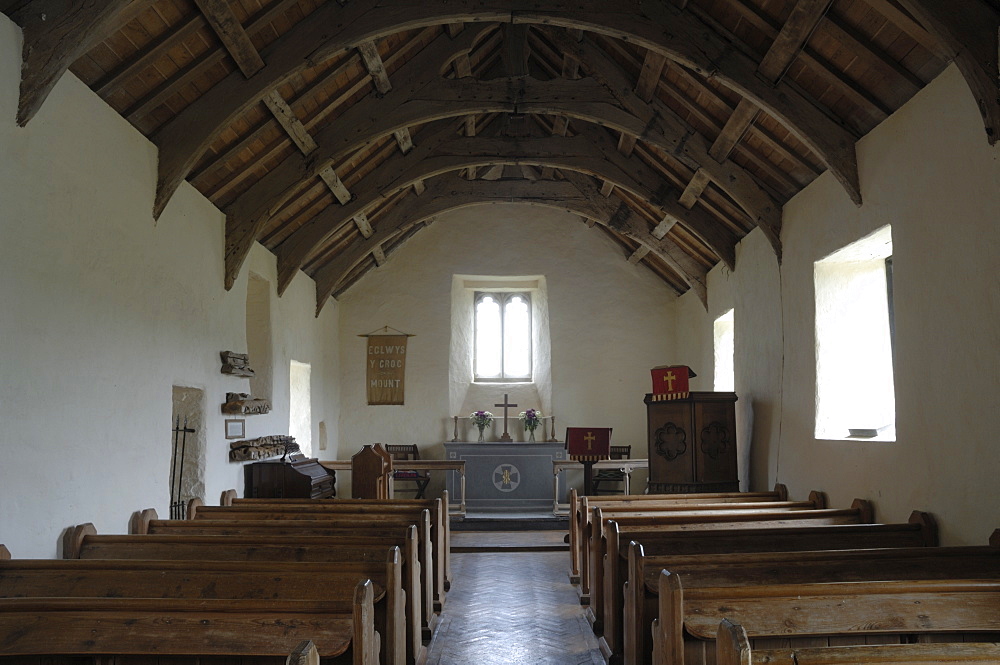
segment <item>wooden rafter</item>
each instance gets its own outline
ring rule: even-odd
[[[227,210],[226,247],[226,289],[232,288],[239,271],[268,216],[286,201],[290,190],[304,179],[316,176],[338,157],[344,157],[377,138],[399,129],[422,123],[435,118],[415,118],[410,122],[386,117],[386,100],[406,96],[414,83],[418,88],[429,78],[439,80],[440,73],[459,53],[468,53],[481,34],[471,30],[466,30],[453,41],[444,34],[404,66],[400,73],[401,80],[407,82],[407,86],[393,89],[386,97],[379,98],[371,96],[353,107],[341,118],[342,123],[326,128],[315,136],[319,148],[308,160],[298,155],[290,156],[276,169],[259,181]],[[343,132],[343,126],[362,128],[365,122],[382,124],[386,131],[365,131]]]
[[[23,33],[22,72],[17,118],[17,125],[25,126],[36,114],[56,84],[72,63],[111,34],[121,25],[152,4],[153,0],[104,0],[100,2],[68,2],[64,0],[31,0],[10,13],[10,18],[20,25]]]
[[[749,97],[809,146],[827,165],[856,201],[860,198],[853,134],[826,116],[796,89],[782,84],[768,85],[756,75],[756,63],[740,51],[734,51],[727,39],[709,29],[687,10],[681,10],[666,0],[650,0],[641,4],[641,11],[598,0],[585,0],[570,7],[555,3],[514,11],[512,7],[487,7],[479,3],[429,0],[420,3],[386,0],[374,6],[359,2],[341,6],[332,3],[319,7],[309,19],[294,26],[262,54],[269,66],[250,79],[227,76],[158,131],[156,140],[161,152],[160,174],[154,212],[158,214],[209,144],[231,121],[270,90],[309,65],[366,40],[432,22],[451,23],[460,20],[487,20],[518,23],[548,23],[565,27],[582,28],[629,39],[711,76]],[[672,26],[668,33],[662,29],[663,24]]]
[[[680,221],[699,236],[729,267],[734,265],[736,238],[724,230],[710,214],[701,209],[689,210],[677,202],[678,192],[665,183],[660,175],[636,158],[622,155],[605,131],[596,127],[588,127],[574,137],[525,138],[499,137],[489,138],[456,136],[454,124],[445,124],[422,141],[420,146],[407,156],[397,156],[383,164],[367,176],[355,199],[345,206],[328,208],[308,224],[294,233],[278,247],[278,292],[283,293],[299,268],[307,262],[311,254],[359,210],[371,209],[408,187],[416,180],[422,180],[475,165],[481,167],[500,165],[541,166],[581,172],[608,181],[646,201],[675,222]]]
[[[677,268],[679,275],[699,292],[707,275],[704,270],[669,242],[658,241],[643,230],[643,224],[627,206],[623,210],[599,195],[594,198],[597,188],[583,179],[580,183],[566,181],[534,181],[518,180],[493,183],[481,180],[468,181],[453,175],[435,177],[428,181],[427,196],[412,200],[411,206],[398,205],[380,220],[375,235],[362,242],[356,243],[316,273],[317,295],[317,315],[331,295],[347,279],[354,267],[376,247],[391,242],[392,238],[426,219],[461,208],[492,203],[515,203],[551,207],[576,213],[610,227],[636,240],[647,243],[673,267],[681,262],[684,268]]]
[[[988,140],[992,146],[1000,139],[1000,46],[1000,10],[981,0],[966,0],[962,2],[952,2],[948,0],[898,0],[902,5],[936,37],[962,73],[974,96],[983,119]]]
[[[562,51],[572,53],[580,61],[584,63],[588,73],[616,95],[617,101],[642,121],[642,130],[632,132],[672,155],[694,171],[704,168],[718,186],[735,200],[767,236],[779,258],[781,253],[780,233],[781,223],[781,209],[775,200],[762,190],[750,174],[730,160],[718,161],[712,158],[704,138],[667,106],[655,98],[649,103],[642,102],[632,90],[627,75],[602,51],[587,39],[577,42],[567,38],[556,30],[547,34]],[[668,140],[657,140],[658,133]]]
[[[205,18],[236,63],[244,75],[249,78],[255,74],[264,67],[264,61],[229,4],[228,0],[194,0]]]

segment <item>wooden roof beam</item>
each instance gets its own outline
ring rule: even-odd
[[[684,128],[665,124],[663,116],[639,101],[641,117],[637,117],[609,89],[593,79],[540,82],[529,78],[513,80],[497,79],[486,81],[436,78],[418,67],[411,77],[400,77],[411,82],[407,90],[395,90],[382,99],[369,98],[358,103],[344,114],[339,121],[316,135],[318,149],[308,160],[294,154],[260,179],[227,209],[227,253],[229,257],[226,280],[234,280],[238,267],[234,250],[240,246],[243,258],[267,218],[291,196],[300,182],[315,175],[317,170],[398,127],[425,123],[443,117],[462,117],[471,113],[511,111],[515,106],[523,113],[563,114],[604,125],[617,130],[643,135],[645,140],[666,150],[689,149],[694,142]],[[718,166],[717,173],[726,173],[725,187],[744,194],[743,202],[756,190],[767,206],[775,204],[759,190],[748,188],[749,176],[733,163]],[[418,66],[418,57],[404,67]]]
[[[758,73],[767,80],[773,83],[778,81],[801,50],[829,7],[831,0],[798,0],[789,17],[758,66]],[[735,145],[739,142],[760,111],[760,107],[745,96],[739,103],[736,109],[710,149],[710,153],[718,162],[727,158]]]
[[[899,0],[900,4],[936,37],[961,71],[974,96],[983,119],[988,140],[991,145],[995,145],[1000,137],[1000,56],[998,44],[1000,37],[1000,11],[981,0],[966,0],[962,2],[954,2],[950,0]]]
[[[394,123],[386,132],[363,132],[353,135],[342,130],[344,126],[391,121],[385,114],[387,106],[384,98],[368,97],[347,111],[340,122],[326,128],[316,136],[324,157],[309,160],[293,155],[259,181],[227,209],[225,261],[225,284],[227,289],[231,288],[252,246],[269,215],[287,201],[288,190],[304,179],[315,176],[338,157],[343,157],[385,133],[424,122],[433,118],[414,118],[413,122]],[[401,79],[419,87],[426,79],[445,80],[437,78],[443,68],[450,65],[455,56],[470,51],[483,31],[465,30],[453,41],[445,35],[440,36],[406,64],[399,72]],[[406,89],[391,93],[390,97],[405,97],[407,93]]]
[[[244,75],[248,78],[252,76],[264,67],[264,62],[229,4],[228,0],[195,0],[196,4],[222,43]]]
[[[379,97],[390,91],[392,87],[382,58],[374,41],[361,42],[357,47],[368,70]],[[409,129],[404,127],[394,131],[394,137],[400,149],[404,154],[413,148],[412,138]]]
[[[31,0],[10,13],[10,18],[22,28],[23,39],[22,58],[22,75],[16,121],[19,126],[24,126],[32,119],[62,76],[74,62],[152,4],[154,0],[104,0],[100,2],[68,2],[64,0]]]
[[[202,76],[213,67],[217,66],[224,61],[228,54],[223,46],[203,53],[134,103],[122,113],[130,122],[137,122],[149,113],[178,93],[180,89]],[[293,5],[298,4],[299,0],[278,0],[254,16],[246,27],[247,33],[253,36],[264,30],[269,29],[269,24]],[[163,44],[154,58],[161,57],[177,43],[172,41]]]
[[[576,58],[585,64],[588,73],[613,92],[620,103],[643,122],[643,129],[634,132],[676,158],[694,171],[704,168],[714,182],[735,201],[767,236],[780,259],[781,253],[780,231],[781,225],[781,209],[778,203],[760,187],[749,173],[729,159],[720,162],[711,157],[704,138],[670,108],[655,97],[647,105],[632,92],[628,77],[609,56],[587,39],[577,42],[565,38],[556,31],[549,31],[548,35],[561,50],[573,53]]]
[[[660,175],[636,157],[627,158],[619,153],[605,131],[595,126],[572,138],[558,137],[523,139],[507,137],[485,138],[456,137],[446,126],[404,158],[397,156],[381,165],[366,177],[351,203],[341,208],[327,208],[309,223],[296,231],[278,247],[278,292],[283,293],[299,268],[306,264],[312,253],[358,211],[371,209],[408,187],[414,179],[426,179],[473,164],[482,166],[491,165],[542,166],[582,172],[606,180],[644,200],[675,222],[679,220],[705,241],[707,246],[730,267],[734,266],[736,238],[725,230],[707,211],[701,209],[687,210],[677,200],[679,192],[665,183]]]
[[[756,76],[756,63],[688,10],[682,10],[666,0],[647,0],[637,8],[596,0],[583,0],[569,5],[538,3],[514,11],[514,3],[479,3],[431,0],[414,3],[404,0],[384,0],[373,6],[368,3],[326,4],[313,11],[308,21],[301,21],[261,53],[268,65],[252,78],[227,76],[158,130],[154,138],[160,150],[160,170],[154,212],[157,216],[203,153],[231,122],[269,91],[302,70],[364,41],[433,22],[480,21],[539,23],[592,30],[634,42],[685,64],[749,97],[790,130],[823,160],[856,201],[860,201],[854,135],[832,119],[794,87],[781,83],[770,85]]]
[[[395,237],[425,220],[450,211],[476,205],[507,203],[536,205],[564,210],[592,219],[636,240],[653,245],[650,250],[667,255],[665,261],[686,281],[695,280],[691,287],[697,289],[706,277],[706,271],[669,242],[661,243],[642,234],[642,223],[628,207],[621,209],[597,195],[601,202],[594,204],[593,197],[597,189],[584,179],[580,185],[570,182],[512,180],[495,183],[480,180],[469,181],[451,175],[438,177],[428,182],[428,196],[415,200],[411,206],[398,205],[380,220],[376,232],[371,238],[353,245],[315,273],[317,297],[317,316],[331,294],[338,290],[357,264],[378,246],[388,243]],[[694,275],[688,276],[668,252],[673,252]]]

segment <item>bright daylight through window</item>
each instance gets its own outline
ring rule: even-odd
[[[531,354],[531,297],[525,293],[497,293],[475,292],[475,381],[516,382],[526,382],[532,379]]]

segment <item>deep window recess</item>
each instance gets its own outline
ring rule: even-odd
[[[527,382],[532,380],[532,339],[531,302],[530,295],[526,293],[486,292],[475,292],[474,324],[475,328],[474,368],[475,381],[483,382]]]

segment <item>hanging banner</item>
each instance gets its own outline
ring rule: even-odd
[[[368,335],[367,340],[367,356],[366,371],[368,405],[404,405],[404,381],[408,335]]]

